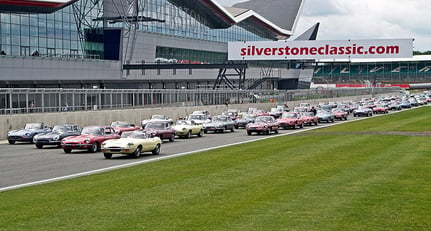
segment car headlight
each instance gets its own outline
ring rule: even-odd
[[[30,136],[30,133],[25,133],[25,136]]]
[[[129,143],[126,145],[131,146],[135,145],[133,144],[135,143]]]
[[[87,144],[91,142],[90,141],[89,139],[85,139],[87,140],[83,140],[85,141],[83,142]]]
[[[61,136],[57,135],[53,137],[53,140],[59,140],[61,138],[59,137]]]
[[[188,130],[186,128],[182,128],[183,131]]]

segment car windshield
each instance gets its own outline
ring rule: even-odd
[[[284,113],[282,116],[282,118],[297,118],[300,116],[296,113]]]
[[[148,138],[147,134],[144,132],[123,132],[121,136],[121,138],[131,138],[140,139],[144,139]]]
[[[204,115],[192,114],[189,116],[189,119],[198,120],[202,120],[206,119]]]
[[[304,116],[314,116],[314,113],[312,112],[302,112],[301,114]]]
[[[69,132],[73,130],[72,129],[71,126],[61,125],[57,125],[53,128],[52,132],[57,133]]]
[[[272,122],[273,120],[273,118],[271,117],[257,117],[256,120],[256,122]]]
[[[213,120],[214,121],[226,122],[228,119],[227,117],[214,117]]]
[[[83,135],[100,135],[98,136],[104,135],[104,129],[100,127],[84,127],[81,133]]]
[[[156,129],[164,129],[165,127],[163,123],[147,123],[145,126],[146,130],[147,128]]]
[[[29,123],[25,125],[25,129],[42,129],[43,127],[44,126],[40,123]]]
[[[191,121],[184,120],[180,120],[176,122],[176,125],[191,125]]]
[[[164,120],[167,118],[163,115],[154,115],[150,118],[153,119],[157,119]]]
[[[130,127],[130,123],[121,121],[116,121],[111,123],[111,127]]]

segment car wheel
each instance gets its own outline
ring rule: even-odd
[[[300,125],[300,128],[304,128],[304,124],[302,122]]]
[[[172,134],[172,135],[169,139],[170,142],[174,142],[175,140],[175,134]]]
[[[97,142],[94,142],[90,148],[87,150],[92,153],[93,153],[97,152],[98,148],[97,144],[98,146]]]
[[[314,124],[317,126],[318,124],[317,120]]]
[[[269,127],[266,131],[266,135],[270,135],[271,131],[271,129]]]
[[[108,153],[104,153],[104,157],[107,159],[108,159],[112,158],[112,154]]]
[[[279,132],[277,128],[275,131],[274,129],[275,134],[278,134]]]
[[[135,158],[139,158],[141,155],[141,146],[137,147],[137,148],[133,154],[133,155]]]
[[[36,144],[36,146],[38,149],[42,149],[43,148],[43,144]]]
[[[247,133],[249,136],[252,135],[252,132],[248,131],[247,132]]]
[[[155,148],[152,150],[152,154],[154,155],[158,155],[160,152],[160,144],[157,144]]]
[[[66,148],[62,150],[66,153],[71,153],[72,149],[66,149]]]
[[[191,138],[192,135],[190,130],[185,137],[186,138],[188,139]]]
[[[234,132],[234,127],[233,127],[229,130],[232,132]]]
[[[204,133],[207,134],[207,130],[204,130]]]
[[[202,137],[204,133],[203,129],[202,131],[201,129],[198,134],[198,137]]]
[[[11,140],[8,140],[8,143],[11,144],[15,144],[15,141]]]

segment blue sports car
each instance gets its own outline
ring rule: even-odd
[[[43,123],[27,123],[23,129],[9,131],[7,134],[7,139],[10,145],[11,144],[15,144],[15,142],[26,142],[33,143],[33,139],[36,134],[52,132],[50,131],[52,130]]]

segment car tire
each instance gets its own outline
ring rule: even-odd
[[[107,159],[111,159],[112,158],[112,154],[108,153],[104,153],[104,157]]]
[[[15,141],[11,140],[8,140],[8,143],[11,144],[15,144]]]
[[[269,127],[266,131],[266,135],[270,135],[271,131],[271,129]]]
[[[155,155],[159,155],[160,151],[160,144],[157,144],[155,148],[152,150],[152,154]]]
[[[279,132],[277,128],[275,131],[274,129],[275,134],[279,134]]]
[[[198,134],[198,137],[202,137],[204,133],[203,129],[202,131],[201,129]]]
[[[35,144],[36,148],[38,149],[42,149],[43,148],[43,144]]]
[[[251,133],[253,132],[247,131],[247,135],[249,135],[249,136],[253,134]]]
[[[97,142],[94,142],[90,148],[87,150],[92,153],[93,153],[97,152],[98,148],[98,146]]]
[[[175,140],[175,134],[172,134],[172,135],[169,139],[170,142],[174,142]]]
[[[133,155],[135,158],[139,158],[141,155],[141,149],[142,149],[140,145],[138,148],[137,146],[137,148],[133,154]]]
[[[66,153],[71,153],[72,149],[63,148],[65,149],[62,150]]]
[[[233,127],[229,130],[232,132],[234,132],[234,127]]]
[[[192,135],[190,130],[185,137],[186,138],[188,139],[191,138]]]

